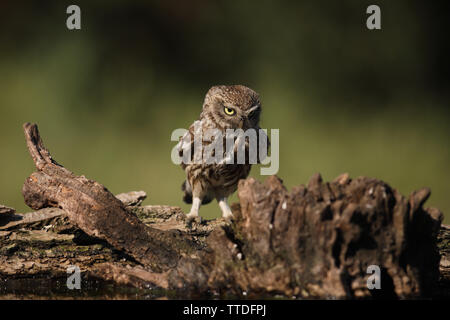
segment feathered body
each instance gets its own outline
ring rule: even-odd
[[[255,129],[258,134],[261,105],[258,94],[250,88],[240,85],[231,86],[214,86],[207,92],[199,119],[191,125],[188,132],[181,138],[178,149],[180,155],[187,150],[191,150],[190,159],[194,158],[194,148],[195,130],[201,129],[203,133],[209,130],[220,130],[223,136],[224,142],[223,153],[226,158],[225,138],[227,129]],[[203,158],[202,162],[184,163],[180,164],[186,174],[186,180],[181,187],[184,192],[183,200],[188,203],[192,203],[192,210],[187,216],[191,218],[197,217],[200,204],[207,204],[215,198],[219,203],[224,217],[229,218],[233,215],[227,204],[227,197],[236,191],[239,179],[244,179],[250,174],[251,165],[248,160],[248,150],[246,149],[246,162],[239,165],[236,160],[234,164],[218,163],[207,163]],[[201,144],[202,150],[212,142],[202,140]],[[248,148],[247,141],[245,147]],[[191,144],[186,147],[186,143]]]

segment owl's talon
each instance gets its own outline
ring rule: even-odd
[[[193,226],[192,225],[193,223],[200,224],[202,223],[202,217],[197,214],[193,214],[191,213],[186,215],[186,224],[189,228]]]
[[[197,220],[201,221],[201,217],[199,215],[199,210],[201,202],[201,199],[198,197],[194,197],[193,199],[193,203],[190,211],[187,215],[186,213],[186,218],[187,222],[192,222],[193,220]]]
[[[234,217],[232,216],[225,216],[227,217],[222,217],[222,218],[226,224],[232,224],[234,221]]]

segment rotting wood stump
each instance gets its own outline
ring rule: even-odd
[[[285,295],[307,298],[361,298],[366,297],[403,298],[432,295],[439,280],[439,253],[436,246],[436,240],[443,215],[436,209],[422,209],[423,204],[431,193],[427,188],[415,192],[407,199],[381,181],[363,177],[352,180],[345,174],[330,183],[323,183],[320,175],[314,175],[307,186],[299,186],[288,192],[278,177],[269,177],[263,184],[252,178],[240,182],[238,191],[240,205],[234,207],[235,222],[232,227],[214,230],[208,238],[208,244],[213,253],[207,253],[197,260],[183,259],[172,275],[173,285],[203,288],[213,287],[237,293],[241,290],[260,293],[277,292]],[[381,268],[381,290],[369,290],[367,286],[367,268],[370,264]]]
[[[278,178],[272,175],[263,184],[252,178],[240,181],[238,191],[239,203],[232,206],[235,219],[232,224],[207,222],[187,229],[181,209],[153,207],[159,214],[142,219],[140,201],[128,203],[124,199],[118,200],[102,184],[75,175],[55,162],[43,145],[36,124],[24,124],[27,146],[38,170],[25,180],[23,192],[26,203],[35,210],[47,207],[58,207],[65,211],[69,222],[89,236],[105,240],[110,247],[125,253],[126,266],[112,259],[87,271],[102,278],[138,286],[144,283],[151,283],[166,289],[174,289],[185,297],[207,296],[211,294],[240,296],[267,297],[277,295],[300,298],[400,298],[448,296],[448,270],[443,262],[448,263],[449,232],[445,227],[441,228],[442,214],[437,208],[422,208],[431,191],[425,187],[406,198],[382,181],[363,177],[351,179],[345,174],[330,182],[323,182],[319,174],[314,175],[306,186],[295,187],[289,193]],[[381,268],[381,289],[368,290],[367,285],[367,268],[370,264]],[[151,219],[170,222],[159,228]],[[440,272],[440,253],[444,256]],[[200,235],[197,231],[203,228],[205,232]]]

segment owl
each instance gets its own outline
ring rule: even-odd
[[[194,156],[195,129],[201,128],[202,132],[209,130],[219,130],[225,138],[227,129],[254,129],[259,132],[259,122],[261,111],[261,106],[259,95],[254,91],[246,86],[238,85],[225,86],[225,85],[211,87],[205,97],[200,118],[191,125],[186,133],[180,140],[177,147],[180,156],[189,149],[188,157],[192,160]],[[249,175],[251,166],[248,156],[248,141],[245,141],[246,155],[244,163],[235,161],[233,164],[221,162],[208,163],[205,159],[188,163],[181,162],[181,166],[186,174],[186,180],[182,183],[183,199],[185,203],[192,204],[191,210],[187,215],[188,220],[199,219],[199,207],[216,199],[225,219],[233,218],[232,212],[227,202],[227,198],[236,191],[239,179],[244,179]],[[205,142],[202,138],[201,147],[203,148],[211,142]],[[226,147],[222,149],[225,157]]]

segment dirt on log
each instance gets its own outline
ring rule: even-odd
[[[289,193],[278,178],[272,175],[263,184],[252,178],[240,181],[238,191],[239,203],[232,206],[235,218],[231,225],[219,220],[186,227],[183,214],[179,208],[155,206],[148,211],[139,206],[142,201],[142,194],[135,194],[137,200],[118,199],[99,183],[75,175],[55,162],[43,145],[36,124],[24,124],[27,146],[38,170],[25,180],[23,191],[26,204],[36,210],[46,207],[57,207],[66,212],[68,222],[93,239],[102,239],[113,249],[123,253],[128,265],[119,264],[116,259],[106,259],[89,272],[114,281],[137,285],[148,282],[166,289],[174,289],[185,297],[206,296],[211,294],[256,297],[280,295],[287,297],[344,299],[361,298],[402,298],[448,296],[448,275],[441,261],[448,263],[449,234],[445,227],[441,228],[442,214],[437,208],[422,208],[431,191],[425,187],[406,198],[382,181],[364,177],[353,179],[345,174],[330,182],[323,182],[319,174],[314,175],[306,186],[295,187]],[[381,289],[368,289],[367,282],[372,275],[368,270],[369,265],[379,267],[381,274]],[[146,217],[145,212],[157,212]]]

